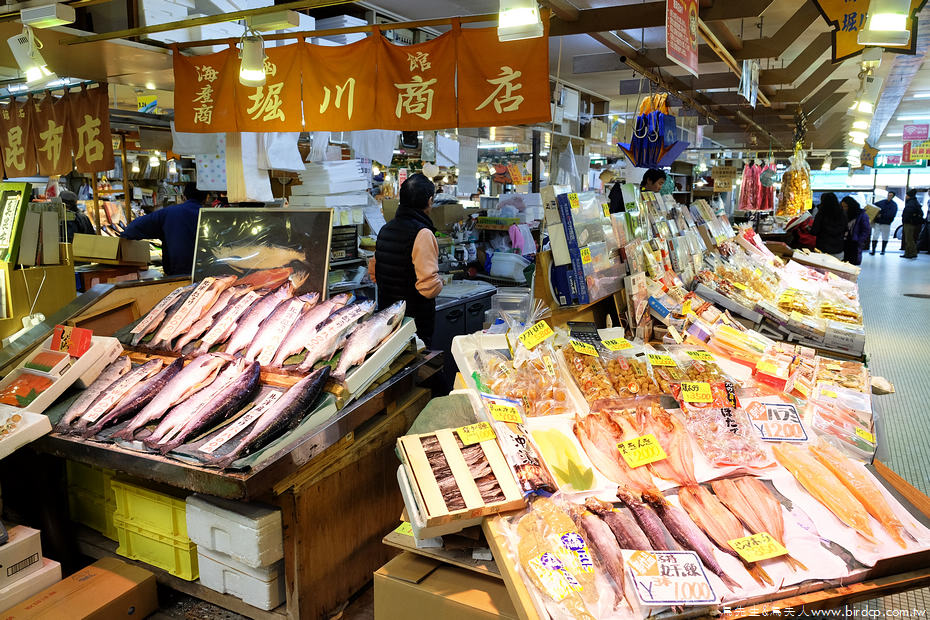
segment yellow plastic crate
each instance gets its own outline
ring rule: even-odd
[[[111,503],[114,499],[112,495],[111,482],[115,474],[114,470],[105,469],[75,461],[67,460],[66,464],[67,476],[69,489],[79,489]]]
[[[161,536],[183,539],[187,539],[186,512],[186,505],[184,497],[178,497],[122,481],[114,480],[110,483],[116,498],[116,518],[133,526]]]
[[[117,534],[114,522],[114,516],[116,508],[115,501],[105,501],[101,498],[80,488],[74,487],[69,489],[69,512],[72,520],[83,524],[101,533],[111,540],[117,540]]]
[[[131,559],[147,563],[162,569],[179,578],[192,581],[199,578],[197,546],[186,537],[178,537],[164,536],[137,526],[130,522],[124,521],[117,515],[114,521],[117,532],[119,545],[117,549],[118,554]]]

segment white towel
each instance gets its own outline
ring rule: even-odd
[[[311,162],[322,162],[326,157],[326,152],[329,142],[331,133],[327,131],[314,131],[312,134],[312,144],[311,151],[306,161]]]
[[[269,202],[273,200],[269,175],[267,171],[258,169],[258,155],[260,148],[261,137],[259,133],[243,132],[227,134],[227,147],[226,156],[228,188],[227,195],[229,202]]]
[[[349,145],[354,151],[354,157],[372,160],[388,166],[393,158],[394,150],[400,135],[400,131],[378,130],[359,130],[345,133],[345,138]]]
[[[215,142],[216,150],[208,154],[199,154],[194,157],[197,174],[197,188],[203,191],[225,191],[227,187],[226,156],[226,134],[218,134]]]
[[[258,154],[258,167],[265,170],[277,170],[297,172],[303,172],[305,168],[298,147],[299,132],[269,132],[261,134],[261,147]]]
[[[181,155],[212,155],[219,152],[218,144],[220,137],[224,135],[220,133],[199,133],[177,132],[175,129],[175,124],[172,120],[170,124],[173,140],[172,151]]]

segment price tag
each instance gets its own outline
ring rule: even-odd
[[[489,405],[489,410],[492,417],[496,420],[503,422],[518,424],[522,424],[522,419],[518,408],[512,405],[493,402]]]
[[[830,390],[821,390],[821,395],[822,395],[826,397],[836,399],[838,398],[838,394],[834,391]]]
[[[524,346],[528,349],[532,349],[545,340],[554,335],[552,328],[543,319],[520,334],[519,339]]]
[[[678,344],[684,343],[682,337],[678,331],[673,325],[668,325],[668,332]]]
[[[593,345],[579,341],[575,340],[570,340],[571,345],[575,351],[581,354],[599,357],[597,350]]]
[[[582,264],[591,264],[592,260],[590,249],[587,247],[581,247],[580,250],[580,255]]]
[[[794,389],[801,394],[804,398],[808,398],[809,394],[809,390],[806,385],[799,383],[795,383]]]
[[[662,366],[675,367],[676,363],[670,355],[664,354],[654,353],[650,353],[646,356],[648,356],[649,361],[652,366]]]
[[[827,369],[837,371],[842,371],[843,367],[839,364],[835,363],[828,363],[823,366]]]
[[[603,340],[602,345],[607,349],[611,351],[619,351],[631,348],[633,347],[633,344],[624,338],[615,338],[613,339]]]
[[[697,403],[709,403],[713,401],[710,383],[704,382],[681,382],[681,392],[682,400],[686,402]]]
[[[551,356],[547,355],[543,356],[543,361],[546,373],[550,376],[555,377],[555,372],[554,365]]]
[[[696,554],[691,551],[663,551],[659,553],[635,551],[630,554],[624,553],[634,589],[643,605],[695,605],[716,603],[718,599],[714,592],[702,565]]]
[[[488,422],[481,422],[479,423],[461,427],[456,429],[456,431],[465,446],[472,445],[483,441],[496,439],[496,435],[493,429]]]
[[[577,193],[568,193],[568,199],[571,209],[579,209],[580,205],[579,199]]]
[[[774,363],[767,361],[762,361],[756,364],[756,370],[763,373],[774,376],[778,376],[779,374],[778,367]]]
[[[701,361],[714,362],[715,360],[712,354],[706,351],[696,351],[690,350],[685,353],[694,360]]]
[[[770,441],[806,442],[808,437],[797,410],[793,405],[781,403],[767,403],[753,402],[745,409],[753,426],[762,440]]]
[[[412,527],[410,523],[406,521],[402,521],[400,525],[396,528],[395,528],[394,532],[404,535],[413,537],[414,533]]]
[[[799,323],[803,322],[804,318],[802,314],[796,310],[791,312],[789,316],[789,320],[794,322]]]
[[[609,205],[608,203],[602,203],[602,210],[605,218],[610,216]]]
[[[630,467],[635,468],[654,462],[666,459],[667,455],[657,440],[654,434],[647,434],[617,444],[618,449]]]
[[[747,286],[739,282],[732,282],[733,286],[740,290],[745,291],[747,290]]]
[[[682,310],[682,314],[686,315],[693,314],[692,305],[691,300],[687,300],[683,303]]]
[[[861,427],[857,427],[855,431],[856,435],[870,443],[874,444],[876,443],[874,435]]]
[[[765,560],[784,555],[788,553],[787,549],[766,532],[762,532],[749,536],[728,541],[728,543],[746,562],[756,562]]]

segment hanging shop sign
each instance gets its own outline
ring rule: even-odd
[[[862,148],[860,157],[861,165],[860,167],[874,167],[875,163],[875,159],[879,151],[877,147],[872,146],[866,142]]]
[[[666,54],[668,58],[696,77],[698,76],[698,0],[666,0]]]
[[[550,121],[548,49],[548,37],[500,42],[495,28],[461,28],[455,23],[450,31],[426,43],[406,46],[393,45],[378,33],[346,46],[319,46],[302,42],[266,49],[266,85],[248,88],[238,83],[239,59],[235,48],[200,56],[173,55],[175,85],[175,122],[177,131],[200,133],[247,131],[339,131],[373,129],[422,130],[536,123]]]
[[[31,112],[32,116],[31,129],[36,151],[36,158],[39,174],[45,176],[68,174],[72,169],[72,154],[74,144],[71,131],[65,131],[65,127],[69,122],[70,94],[58,99],[53,101],[47,97],[41,100],[31,99],[32,107]],[[110,134],[108,127],[106,136]]]
[[[866,47],[858,43],[859,32],[866,27],[870,0],[813,0],[826,22],[832,27],[832,62],[835,63],[862,53]],[[916,16],[918,11],[922,9],[927,0],[910,0],[910,17],[908,21],[908,28],[911,32],[909,43],[904,46],[881,46],[887,51],[912,55],[916,53],[917,31],[918,21]]]
[[[930,140],[918,141],[910,142],[909,157],[910,160],[930,159]]]
[[[747,59],[742,61],[742,67],[739,90],[740,94],[748,101],[750,106],[756,108],[758,97],[760,70],[760,65],[758,60],[753,59],[751,60]]]
[[[105,172],[113,169],[115,165],[109,123],[109,106],[108,89],[104,86],[88,90],[84,86],[78,96],[68,95],[70,120],[65,126],[65,131],[70,131],[72,144],[75,169],[79,172]]]
[[[912,125],[903,125],[903,141],[907,142],[914,141],[922,141],[930,139],[930,125],[924,124]]]

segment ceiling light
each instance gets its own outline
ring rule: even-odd
[[[132,160],[131,171],[133,173],[139,173],[140,171],[140,165],[138,159],[138,158]]]
[[[910,38],[910,32],[907,28],[908,17],[910,10],[911,0],[872,0],[869,8],[868,17],[865,28],[859,31],[857,40],[860,45],[873,46],[881,46],[885,45],[898,46],[907,45]]]
[[[892,143],[890,144],[881,144],[880,143],[879,148],[884,150],[893,149],[899,149],[903,148],[903,144],[901,143]]]
[[[831,170],[832,162],[832,156],[828,155],[824,160],[821,169],[824,171],[829,171]]]
[[[921,115],[905,115],[897,116],[895,120],[902,121],[923,121],[930,120],[930,115],[925,114]]]
[[[149,156],[149,166],[153,168],[160,166],[159,152],[155,151]]]
[[[863,132],[850,132],[849,138],[852,143],[856,145],[864,145],[865,139],[868,135]]]
[[[74,8],[65,4],[49,4],[20,10],[20,21],[25,25],[35,28],[49,28],[74,23],[76,18]]]
[[[378,176],[381,172],[380,167],[374,164],[372,166],[372,175],[374,176]]]
[[[42,46],[41,42],[35,38],[32,29],[24,24],[23,32],[8,39],[8,43],[13,53],[14,58],[26,77],[26,84],[30,87],[39,87],[58,79],[57,75],[49,70],[46,63],[39,50]]]
[[[869,127],[869,122],[864,120],[855,120],[852,125],[853,129],[862,130],[867,130]]]
[[[156,86],[154,82],[149,81],[144,84],[145,89],[150,90],[155,90]]]
[[[539,10],[536,0],[500,0],[498,35],[500,41],[508,41],[540,37],[544,34],[543,25],[539,14]]]
[[[172,159],[168,161],[168,173],[172,175],[178,174],[177,173],[177,162],[173,159]]]
[[[861,101],[857,100],[853,105],[851,109],[863,114],[872,115],[874,112],[874,106],[871,102],[865,101]]]
[[[251,35],[247,32],[241,39],[239,83],[245,86],[257,87],[264,85],[266,79],[264,65],[265,57],[263,39],[252,31]]]
[[[903,137],[903,132],[890,132],[885,134],[887,138],[888,137]]]
[[[930,92],[922,92],[920,93],[914,93],[911,98],[916,99],[926,99],[930,98]]]

